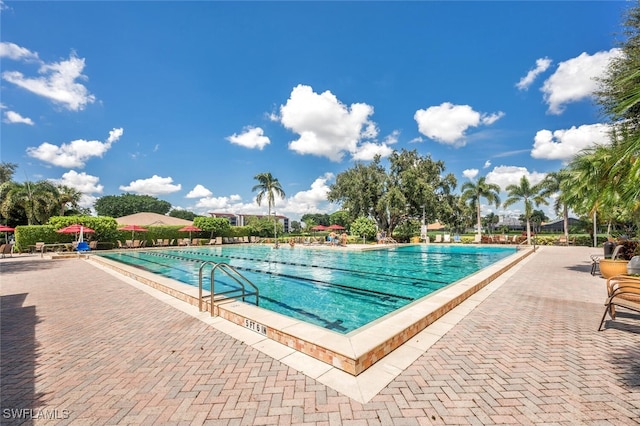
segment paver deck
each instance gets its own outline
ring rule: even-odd
[[[360,403],[178,309],[81,259],[54,260],[26,255],[0,260],[0,380],[0,424],[220,424],[225,425],[280,424],[356,425],[471,424],[640,424],[640,316],[620,311],[601,333],[596,330],[604,308],[605,279],[591,276],[589,255],[599,250],[579,247],[544,247],[530,257],[481,303],[469,310],[429,348],[367,403]]]

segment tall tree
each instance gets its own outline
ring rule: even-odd
[[[419,217],[424,210],[433,219],[444,217],[451,218],[452,205],[457,201],[450,196],[457,183],[453,174],[444,174],[444,163],[440,161],[433,161],[429,156],[421,157],[415,150],[411,151],[394,152],[389,158],[389,172],[381,164],[381,157],[377,156],[367,165],[360,163],[336,176],[336,181],[331,187],[327,197],[329,201],[340,203],[342,208],[348,212],[351,221],[359,217],[373,218],[380,229],[387,230],[390,236],[398,224],[409,217]]]
[[[168,214],[168,216],[173,217],[179,218],[192,221],[198,216],[193,212],[187,210],[179,209],[172,209]]]
[[[306,227],[309,228],[315,225],[322,225],[327,226],[331,224],[330,220],[330,216],[328,214],[318,213],[306,213],[301,216],[301,221],[305,223]]]
[[[612,145],[608,147],[611,157],[603,177],[603,189],[609,199],[613,196],[618,198],[616,208],[625,208],[628,217],[635,217],[636,224],[640,225],[640,3],[636,2],[634,6],[628,9],[623,23],[619,46],[621,53],[610,62],[605,75],[600,81],[600,90],[596,92],[597,100],[606,116],[610,119],[614,130],[612,134]],[[587,157],[592,153],[586,152]]]
[[[268,214],[271,215],[272,207],[275,207],[275,194],[284,199],[286,195],[277,178],[273,177],[270,172],[266,172],[258,174],[253,178],[260,182],[252,188],[252,192],[259,191],[256,200],[257,204],[260,206],[264,197],[266,197],[268,202]]]
[[[111,195],[100,197],[94,205],[94,207],[98,215],[116,218],[142,212],[151,212],[164,215],[168,213],[171,208],[171,203],[151,196],[126,193],[118,196]]]
[[[16,212],[22,212],[26,218],[28,225],[34,225],[43,224],[47,222],[49,218],[58,212],[59,204],[58,205],[59,194],[55,185],[48,181],[31,182],[27,181],[23,183],[7,182],[2,185],[0,207],[0,211],[4,217],[9,218],[16,215]]]
[[[483,176],[479,178],[477,182],[465,182],[461,188],[462,193],[461,198],[464,202],[469,202],[470,206],[476,210],[477,228],[477,232],[478,236],[481,236],[482,219],[481,216],[481,198],[485,198],[491,204],[495,204],[497,209],[500,205],[500,200],[499,193],[501,189],[499,185],[486,182],[486,177]]]
[[[420,156],[416,150],[410,151],[403,149],[399,151],[394,151],[389,157],[390,164],[387,182],[388,206],[389,235],[393,233],[393,227],[407,217],[420,217],[423,212],[432,219],[441,218],[453,225],[452,221],[459,221],[459,216],[457,207],[458,197],[451,194],[458,184],[453,174],[445,174],[445,166],[443,161],[434,161],[429,155]]]
[[[378,155],[367,165],[358,161],[352,168],[338,174],[327,195],[328,201],[339,203],[344,210],[348,211],[350,220],[354,220],[359,217],[374,218],[379,227],[384,227],[377,213],[377,208],[385,191],[386,177],[386,173],[380,162],[382,158]]]
[[[541,188],[540,196],[547,198],[555,195],[554,209],[557,213],[562,212],[564,234],[568,242],[569,225],[568,224],[568,208],[565,200],[567,195],[562,190],[562,182],[567,176],[566,170],[560,170],[562,171],[548,173],[540,184]]]
[[[64,216],[67,208],[70,207],[76,211],[80,208],[79,203],[82,196],[82,192],[74,188],[64,185],[57,185],[58,194],[58,198],[57,202],[60,207],[60,216]]]
[[[524,214],[526,221],[527,244],[531,245],[531,219],[533,212],[533,205],[537,206],[541,204],[548,204],[546,200],[540,193],[542,189],[540,184],[532,186],[526,176],[523,175],[520,180],[519,185],[509,185],[505,188],[508,194],[508,198],[504,202],[502,206],[506,208],[518,202],[523,201],[525,210]]]
[[[18,166],[17,164],[8,162],[0,162],[0,184],[12,181],[15,170]]]

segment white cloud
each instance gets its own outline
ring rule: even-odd
[[[478,175],[479,171],[478,169],[467,169],[462,172],[463,176],[471,180],[472,180]]]
[[[214,194],[211,191],[202,185],[198,184],[184,197],[189,198],[203,198],[210,197]]]
[[[536,60],[536,67],[528,72],[526,76],[521,78],[521,80],[515,86],[520,90],[527,90],[535,80],[537,76],[547,70],[552,63],[551,59],[547,58],[540,58]]]
[[[241,205],[240,206],[236,197],[240,196],[234,196],[228,197],[224,196],[220,197],[216,197],[208,196],[200,199],[196,204],[196,210],[204,212],[226,212],[241,213],[245,210],[240,209]]]
[[[393,131],[393,132],[386,137],[383,141],[384,144],[389,145],[396,144],[398,141],[400,135],[400,131],[396,130]]]
[[[52,181],[55,183],[67,186],[76,189],[82,193],[81,199],[78,204],[82,207],[92,209],[97,199],[97,198],[94,194],[101,194],[104,188],[103,185],[99,184],[99,178],[95,176],[89,175],[83,172],[79,173],[74,170],[70,170],[62,175],[62,179],[53,179]]]
[[[282,214],[291,217],[298,217],[302,214],[312,212],[327,213],[335,211],[335,206],[327,201],[327,194],[329,190],[329,186],[328,182],[334,179],[333,173],[325,173],[324,175],[315,179],[308,190],[300,191],[284,200],[277,202],[275,208],[278,214]],[[251,203],[243,203],[242,199],[239,195],[235,195],[215,197],[210,196],[199,199],[191,210],[200,214],[206,214],[210,212],[223,212],[241,214],[251,214],[262,215],[267,213],[267,208],[265,204],[258,206],[254,198]]]
[[[154,175],[150,178],[133,181],[127,186],[120,186],[119,189],[125,191],[143,195],[147,195],[154,196],[176,192],[182,189],[180,184],[176,185],[172,184],[173,180],[171,177],[162,177]]]
[[[370,142],[364,142],[358,146],[356,151],[352,153],[352,159],[358,161],[371,161],[376,155],[380,155],[382,158],[387,157],[393,153],[393,149],[388,146],[384,143],[382,144],[378,144]]]
[[[505,114],[501,112],[490,114],[481,113],[473,110],[469,105],[454,105],[448,102],[445,102],[438,106],[434,106],[430,107],[425,110],[417,110],[414,116],[418,126],[420,133],[438,142],[456,147],[460,147],[466,144],[465,133],[469,128],[492,124]]]
[[[614,58],[622,54],[621,50],[617,48],[610,49],[612,50],[598,52],[593,55],[583,53],[579,56],[560,63],[555,71],[544,83],[542,89],[545,102],[549,105],[548,112],[552,114],[560,114],[564,111],[566,104],[579,101],[592,96],[598,85],[596,78],[602,76],[610,62]]]
[[[86,105],[95,101],[95,96],[89,93],[87,88],[76,80],[87,80],[86,76],[82,74],[85,66],[85,58],[78,58],[73,51],[68,60],[51,63],[42,63],[38,71],[41,77],[28,77],[17,71],[6,71],[1,74],[3,79],[37,95],[44,97],[70,110],[75,111],[84,109]],[[16,53],[14,48],[8,48],[14,56],[21,53]],[[24,55],[18,58],[23,59]]]
[[[504,112],[497,112],[499,113],[487,114],[482,114],[480,122],[484,125],[490,125],[494,123],[505,115]]]
[[[30,51],[27,49],[10,42],[0,42],[0,58],[8,58],[13,60],[17,60],[32,61],[32,60],[39,61],[38,54]]]
[[[574,157],[578,152],[595,144],[604,145],[610,144],[610,137],[609,133],[611,128],[608,124],[599,124],[584,125],[577,127],[573,126],[569,129],[565,130],[557,130],[553,132],[545,129],[537,132],[535,137],[531,156],[535,158],[567,161]]]
[[[533,172],[529,172],[526,167],[512,166],[498,166],[486,175],[486,181],[489,183],[493,183],[499,185],[504,192],[507,186],[513,184],[518,185],[522,176],[526,176],[532,186],[543,180],[546,175],[545,173]]]
[[[14,124],[25,124],[33,126],[34,124],[33,120],[27,117],[22,117],[19,113],[12,111],[5,111],[5,119],[3,120],[5,123]]]
[[[79,202],[78,203],[80,207],[91,209],[94,213],[95,214],[94,206],[98,198],[98,197],[92,195],[86,194],[82,194],[82,195]]]
[[[483,168],[487,168],[491,166],[491,162],[490,160],[486,160],[484,165]]]
[[[118,140],[123,134],[123,128],[110,130],[109,135],[106,142],[101,142],[96,140],[90,141],[80,139],[72,141],[70,143],[59,146],[45,142],[37,147],[29,147],[26,151],[29,156],[57,166],[71,168],[82,168],[91,157],[102,157],[106,151],[110,149],[112,144]]]
[[[85,194],[101,194],[104,188],[103,185],[99,184],[99,177],[89,175],[85,172],[79,173],[74,170],[70,170],[62,175],[62,179],[56,180],[57,183],[74,188]]]
[[[333,173],[325,173],[324,175],[315,179],[308,190],[298,192],[286,200],[286,205],[277,210],[288,214],[301,215],[306,213],[323,212],[328,212],[330,204],[327,201],[327,194],[330,190],[328,182],[334,179]]]
[[[301,154],[309,154],[326,157],[332,161],[340,162],[346,153],[354,154],[358,152],[358,145],[364,139],[376,138],[378,131],[377,126],[368,118],[373,114],[374,110],[372,106],[362,103],[355,103],[347,106],[339,101],[329,90],[319,94],[314,92],[310,86],[298,85],[292,91],[285,105],[281,105],[279,119],[283,126],[299,135],[298,139],[289,143],[289,149]]]
[[[114,128],[109,132],[109,136],[107,139],[107,143],[110,145],[120,139],[120,138],[123,134],[123,128]]]
[[[258,127],[246,127],[241,135],[234,134],[226,138],[229,142],[248,148],[257,148],[261,151],[267,144],[271,143],[268,137],[264,136],[262,128]]]

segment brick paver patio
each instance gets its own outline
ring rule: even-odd
[[[524,266],[368,403],[360,404],[99,269],[86,260],[53,260],[25,255],[0,260],[1,312],[1,424],[184,424],[241,425],[264,424],[370,425],[481,424],[574,424],[623,425],[640,424],[640,316],[623,312],[601,332],[596,331],[603,309],[605,279],[590,276],[589,255],[597,249],[574,247],[545,247],[529,258]]]

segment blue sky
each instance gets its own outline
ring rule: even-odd
[[[393,150],[409,149],[445,162],[446,170],[457,177],[458,185],[481,176],[504,187],[525,175],[534,183],[563,166],[575,153],[595,142],[606,143],[607,126],[592,98],[595,82],[617,50],[624,10],[632,4],[625,2],[148,2],[3,2],[1,6],[1,160],[19,164],[15,177],[17,181],[50,179],[82,190],[84,206],[91,206],[97,197],[126,193],[149,194],[200,214],[211,212],[266,213],[267,205],[258,206],[252,191],[257,173],[271,172],[280,182],[288,197],[276,200],[276,212],[296,219],[306,212],[332,213],[337,207],[326,202],[326,192],[339,173],[378,153],[385,157]],[[518,205],[508,210],[485,206],[483,211],[518,216]]]

